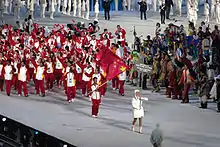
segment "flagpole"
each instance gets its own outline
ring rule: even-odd
[[[103,83],[94,90],[88,93],[90,94],[97,90],[99,88],[103,86],[108,83],[108,79],[107,81]]]

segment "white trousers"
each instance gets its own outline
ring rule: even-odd
[[[219,23],[220,23],[220,4],[217,4],[216,7],[216,22]]]
[[[14,16],[18,19],[20,19],[20,7],[14,7]]]
[[[57,0],[57,4],[58,12],[60,12],[61,2],[61,0]]]
[[[87,0],[86,7],[86,19],[88,20],[89,19],[90,9],[89,0]]]
[[[12,0],[9,0],[9,13],[12,13]]]
[[[68,3],[67,14],[70,15],[71,9],[71,5],[72,1],[70,0],[68,0]]]
[[[41,18],[45,18],[45,14],[46,4],[42,4],[41,7]]]
[[[209,14],[206,14],[205,17],[205,22],[208,23],[209,23]]]
[[[132,10],[131,9],[131,0],[126,1],[128,2],[128,11]]]
[[[95,19],[99,19],[98,18],[99,13],[95,13]]]
[[[182,13],[182,0],[178,0],[177,2],[178,14],[180,17]]]
[[[62,9],[63,14],[66,14],[67,2],[67,0],[63,0]]]
[[[4,13],[8,14],[8,7],[6,6],[4,6]]]
[[[77,9],[76,0],[74,0],[73,7],[73,16],[76,17],[76,11]]]
[[[153,3],[154,12],[156,12],[157,8],[157,0],[154,0]]]
[[[50,11],[50,19],[54,19],[54,12],[52,11]]]
[[[211,5],[211,19],[214,19],[215,18],[216,8],[215,10],[215,5]]]
[[[83,16],[81,14],[81,0],[78,0],[78,17],[79,17]]]

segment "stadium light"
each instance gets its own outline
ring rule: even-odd
[[[6,118],[2,118],[2,121],[5,122],[6,120]]]
[[[63,145],[63,147],[69,147],[67,145]]]

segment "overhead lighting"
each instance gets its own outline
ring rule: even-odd
[[[38,135],[40,133],[37,131],[35,131],[35,135]]]
[[[69,147],[67,145],[63,145],[63,147]]]
[[[2,121],[5,122],[6,120],[6,118],[2,118]]]

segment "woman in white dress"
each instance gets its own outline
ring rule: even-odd
[[[142,107],[143,102],[140,95],[140,91],[139,90],[135,90],[135,95],[133,99],[132,99],[133,115],[133,119],[132,126],[131,130],[134,131],[135,131],[135,124],[137,120],[138,118],[139,120],[139,133],[142,133],[142,120],[144,116],[144,112],[143,105]]]

